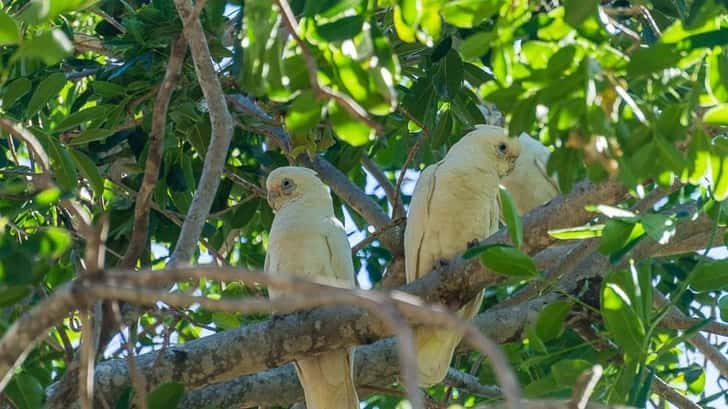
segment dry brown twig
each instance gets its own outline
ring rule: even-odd
[[[287,0],[275,0],[281,14],[284,24],[295,41],[300,48],[307,68],[310,85],[319,98],[330,98],[336,101],[343,108],[353,116],[366,124],[378,133],[383,131],[382,127],[368,115],[365,109],[350,97],[327,86],[320,83],[318,79],[318,67],[314,56],[308,46],[298,33],[298,24]]]
[[[399,209],[395,207],[401,207],[402,205],[397,199],[397,190],[384,173],[368,155],[363,154],[361,158],[361,162],[364,168],[372,175],[384,192],[393,209],[393,214],[397,214],[404,215],[404,209]]]

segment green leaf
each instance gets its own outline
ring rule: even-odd
[[[330,111],[329,117],[334,131],[339,138],[353,146],[361,146],[370,142],[373,138],[374,134],[374,130],[364,123],[350,114],[337,103],[334,103]]]
[[[459,92],[462,86],[464,75],[463,63],[459,55],[456,51],[451,49],[440,63],[436,76],[435,84],[435,88],[442,97],[446,99],[453,99]]]
[[[718,303],[719,310],[721,319],[728,322],[728,295],[724,295],[726,296],[721,297]]]
[[[598,251],[602,254],[611,254],[625,247],[633,237],[636,232],[642,229],[637,229],[637,224],[625,222],[617,219],[610,219],[607,222],[602,232],[602,236]]]
[[[601,310],[605,323],[610,335],[619,346],[629,355],[637,359],[643,355],[642,345],[645,335],[645,331],[644,324],[637,313],[634,308],[633,301],[629,297],[629,289],[626,289],[615,282],[616,276],[625,272],[614,272],[607,275],[602,288]]]
[[[215,325],[222,330],[226,330],[240,327],[240,322],[235,314],[231,313],[223,312],[212,312],[212,320]]]
[[[55,187],[47,189],[42,191],[35,195],[34,200],[35,204],[40,208],[46,207],[56,202],[60,196],[61,193],[59,189]]]
[[[87,108],[77,112],[72,113],[59,122],[53,131],[53,132],[58,133],[75,127],[86,122],[97,120],[107,115],[111,108],[109,105],[100,105]]]
[[[13,305],[25,297],[31,292],[31,288],[27,286],[8,286],[0,289],[0,307],[7,307]]]
[[[17,24],[15,20],[0,10],[0,45],[6,45],[15,44],[19,41],[20,37],[20,32]]]
[[[26,109],[25,117],[30,117],[36,113],[46,104],[62,90],[66,83],[66,78],[64,73],[55,73],[50,75],[40,82],[38,86],[31,97]]]
[[[45,256],[55,259],[63,255],[70,246],[72,242],[70,234],[67,230],[56,227],[48,227],[38,236],[39,242],[39,254]]]
[[[260,200],[250,200],[245,203],[239,206],[235,211],[231,220],[231,228],[244,228],[252,220],[255,215],[260,204]]]
[[[53,30],[44,32],[33,38],[22,43],[17,51],[17,55],[21,57],[32,58],[39,58],[47,65],[53,65],[72,54],[74,48],[71,42],[63,31],[54,28]]]
[[[628,75],[633,76],[640,76],[653,74],[676,65],[680,58],[680,54],[676,51],[673,45],[660,43],[646,48],[639,48],[633,53],[627,66]]]
[[[526,333],[529,343],[530,347],[535,351],[545,354],[549,351],[548,350],[543,341],[539,336],[532,326],[528,326],[526,329]]]
[[[491,32],[484,32],[480,31],[474,33],[463,40],[457,45],[457,49],[464,60],[468,61],[477,60],[491,48],[493,40],[495,37],[495,33]]]
[[[710,151],[710,140],[704,129],[701,127],[696,127],[693,132],[692,138],[690,138],[688,153],[688,155],[690,162],[687,177],[689,182],[696,185],[703,181],[708,174],[710,167],[711,154]]]
[[[711,108],[703,114],[703,122],[707,124],[719,126],[728,126],[728,104],[721,104]]]
[[[362,31],[364,20],[361,15],[353,15],[340,18],[332,22],[321,25],[316,27],[316,31],[320,37],[330,42],[338,42],[353,38]]]
[[[707,76],[706,80],[709,92],[717,100],[724,103],[728,103],[728,55],[722,52],[713,52],[707,60],[706,72]]]
[[[565,0],[563,4],[565,8],[565,14],[564,18],[567,23],[574,27],[580,26],[588,17],[596,15],[598,11],[599,2],[596,0]]]
[[[95,163],[86,155],[82,152],[74,149],[70,149],[70,154],[74,161],[76,166],[80,171],[82,175],[89,183],[94,192],[94,196],[98,197],[103,194],[104,188],[104,179],[101,175]]]
[[[28,78],[21,77],[9,83],[5,88],[1,98],[0,105],[6,110],[10,108],[16,101],[26,95],[30,90],[32,86],[32,82]]]
[[[590,238],[597,237],[601,237],[605,224],[595,224],[593,225],[586,225],[572,228],[549,230],[547,233],[553,237],[562,240],[569,240]]]
[[[713,195],[717,201],[722,201],[728,198],[728,138],[722,136],[714,137],[710,156],[712,176],[712,183]]]
[[[532,277],[539,276],[536,267],[532,259],[527,255],[514,247],[503,245],[486,246],[479,254],[481,263],[487,268],[494,271],[508,276],[519,277]]]
[[[115,133],[113,130],[107,129],[97,128],[95,129],[88,129],[81,132],[77,134],[72,136],[70,140],[66,144],[70,146],[84,145],[91,142],[96,141],[100,141],[104,140]]]
[[[459,28],[470,28],[479,24],[497,12],[501,5],[501,2],[496,0],[453,0],[448,2],[441,8],[441,14],[445,21]]]
[[[415,26],[419,22],[420,16],[420,11],[422,8],[421,0],[399,0],[398,2],[402,9],[402,13],[404,20],[407,24],[411,26]]]
[[[501,209],[505,223],[507,226],[511,242],[517,247],[521,246],[523,242],[523,225],[515,203],[511,195],[505,188],[500,188],[500,203],[503,209]]]
[[[126,92],[125,88],[115,83],[99,80],[91,82],[91,86],[94,91],[94,93],[105,98],[111,98],[116,96],[125,94]]]
[[[43,407],[44,388],[35,377],[25,372],[22,372],[15,375],[8,384],[4,392],[16,408],[21,409],[39,409]]]
[[[319,123],[321,116],[321,104],[317,99],[313,91],[307,90],[301,92],[294,100],[285,119],[286,128],[292,135],[297,136],[305,135],[314,127]]]
[[[728,259],[723,260],[716,260],[706,261],[696,266],[692,273],[693,278],[690,284],[693,289],[698,292],[715,291],[728,290]]]
[[[581,373],[592,367],[591,363],[585,360],[579,359],[565,359],[567,360],[562,360],[555,363],[551,366],[551,371],[557,384],[566,387],[573,387],[576,383],[576,381]]]
[[[55,137],[46,135],[41,132],[35,132],[38,138],[45,147],[52,164],[54,173],[54,178],[63,189],[70,191],[74,190],[77,186],[77,172],[72,159],[67,149]]]
[[[572,307],[571,303],[564,301],[559,301],[546,305],[539,314],[535,326],[536,332],[543,341],[547,342],[560,337],[564,331],[564,323],[567,316]]]
[[[646,234],[656,241],[661,244],[666,244],[675,233],[675,222],[669,217],[659,214],[649,213],[641,216],[641,223],[645,230]]]
[[[398,37],[405,43],[412,43],[416,40],[415,33],[415,29],[404,21],[403,16],[402,8],[398,5],[394,7],[393,16],[393,21],[394,27]]]
[[[184,385],[177,383],[166,383],[158,386],[147,395],[147,402],[149,409],[175,409],[179,404],[184,396],[185,390]]]
[[[687,371],[685,371],[684,376],[689,391],[697,395],[701,394],[705,388],[706,377],[704,368],[697,365],[691,365]]]

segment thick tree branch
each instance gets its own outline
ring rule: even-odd
[[[671,403],[679,409],[700,409],[700,406],[693,402],[685,396],[681,394],[670,386],[665,381],[658,377],[654,377],[652,383],[652,391]]]
[[[207,42],[199,19],[188,20],[192,10],[192,6],[189,0],[175,0],[176,7],[184,24],[184,36],[188,41],[199,83],[208,106],[212,131],[210,142],[206,153],[202,172],[197,189],[191,203],[174,250],[168,263],[173,266],[186,264],[190,262],[217,191],[225,163],[233,132],[233,121],[228,109],[219,79],[214,69]]]

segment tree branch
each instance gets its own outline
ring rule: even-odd
[[[187,46],[187,40],[181,36],[170,45],[170,54],[165,73],[156,98],[152,115],[152,122],[144,173],[141,186],[136,196],[134,215],[134,223],[128,249],[119,263],[120,268],[134,268],[146,245],[149,223],[149,216],[152,199],[152,195],[158,181],[164,146],[163,142],[166,131],[166,119],[169,103],[181,72]]]
[[[181,19],[184,23],[184,35],[188,42],[198,80],[208,106],[212,131],[210,143],[205,156],[204,164],[196,192],[190,206],[173,253],[170,257],[169,264],[175,266],[189,263],[192,257],[219,185],[233,133],[233,121],[228,109],[219,79],[214,69],[207,42],[199,19],[188,20],[192,10],[192,6],[188,0],[175,0],[175,4]]]

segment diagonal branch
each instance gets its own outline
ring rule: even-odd
[[[152,115],[152,123],[149,141],[148,150],[142,184],[136,196],[134,215],[134,222],[131,236],[127,250],[119,264],[121,268],[133,268],[141,255],[147,242],[147,238],[149,223],[149,217],[153,194],[159,175],[164,148],[164,137],[166,130],[166,120],[169,103],[181,72],[187,46],[187,40],[182,36],[172,42],[167,68],[156,98]]]
[[[199,19],[187,20],[192,12],[192,6],[189,0],[175,0],[175,4],[181,19],[184,23],[184,36],[188,41],[199,83],[208,106],[212,130],[210,143],[205,156],[203,168],[196,192],[191,203],[174,250],[168,263],[173,266],[186,264],[190,262],[217,191],[227,157],[228,150],[233,134],[233,121],[228,109],[220,82],[212,63],[212,59],[204,32]]]

